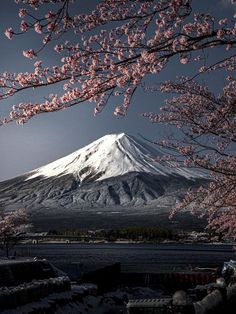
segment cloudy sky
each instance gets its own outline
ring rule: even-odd
[[[156,92],[148,93],[141,89],[135,95],[127,117],[119,118],[113,115],[115,104],[111,101],[102,113],[95,117],[93,116],[94,104],[86,103],[57,113],[45,114],[35,117],[23,126],[18,126],[13,123],[0,127],[0,181],[19,175],[66,155],[84,146],[94,140],[106,134],[124,132],[137,136],[142,135],[151,139],[159,138],[168,131],[167,126],[156,126],[141,116],[142,112],[157,111],[163,103],[165,97]],[[0,72],[30,71],[32,67],[32,62],[22,56],[22,50],[34,47],[37,43],[37,37],[33,33],[18,37],[10,42],[4,35],[5,29],[10,26],[19,27],[20,22],[17,11],[18,7],[13,0],[1,0],[0,21],[0,39],[1,43],[0,50]],[[230,4],[231,0],[192,0],[197,9],[219,16],[233,18],[235,7]],[[160,76],[147,79],[147,85],[157,85],[163,80],[173,78],[180,73],[189,74],[193,69],[186,68],[174,59]],[[33,102],[41,99],[40,92],[36,90],[15,96],[8,100],[0,103],[0,117],[8,113],[11,106],[21,101],[28,100]],[[87,11],[95,6],[96,0],[76,0],[75,10]],[[53,53],[46,52],[44,59],[49,65],[53,63],[55,57]],[[212,86],[220,86],[219,79],[212,83]],[[48,90],[52,92],[60,94],[60,90]]]

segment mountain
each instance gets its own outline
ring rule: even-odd
[[[56,216],[60,214],[65,215],[71,212],[76,213],[105,213],[110,216],[112,213],[151,212],[158,210],[166,211],[177,202],[182,199],[186,191],[190,187],[195,188],[206,182],[204,173],[192,169],[176,167],[170,162],[157,162],[155,158],[162,155],[161,151],[147,142],[123,133],[107,135],[80,149],[69,155],[16,178],[0,183],[0,207],[7,208],[26,207],[33,216],[47,215]]]

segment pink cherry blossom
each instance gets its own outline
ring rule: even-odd
[[[220,27],[221,26],[225,24],[227,24],[227,18],[223,18],[225,19],[221,19],[219,22]]]
[[[7,30],[6,28],[5,35],[8,39],[12,39],[14,32],[12,28],[8,28]]]
[[[3,212],[0,217],[0,235],[4,237],[7,233],[7,235],[12,235],[16,234],[20,231],[22,232],[26,226],[26,225],[28,218],[27,214],[25,210],[21,208],[16,210],[5,213]]]
[[[180,59],[180,63],[185,64],[187,64],[189,61],[188,57],[183,57]]]
[[[19,17],[22,18],[26,16],[27,12],[27,10],[23,8],[19,9]]]
[[[21,23],[21,30],[22,32],[26,32],[28,28],[28,26],[27,22],[23,20]]]
[[[42,32],[42,27],[40,23],[38,21],[36,24],[35,22],[34,28],[35,32],[41,34]]]
[[[36,54],[33,49],[29,49],[31,50],[25,50],[23,51],[23,55],[28,58],[32,58],[36,57]]]

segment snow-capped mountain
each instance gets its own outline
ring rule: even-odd
[[[108,178],[120,176],[130,172],[140,172],[149,173],[166,176],[173,175],[179,175],[187,179],[191,179],[203,177],[203,173],[186,168],[179,168],[175,167],[169,162],[164,162],[160,163],[155,160],[156,157],[162,155],[161,151],[142,141],[132,136],[123,133],[119,134],[113,134],[107,135],[99,139],[67,156],[53,162],[37,169],[31,174],[30,172],[28,179],[30,179],[42,176],[46,178],[58,176],[62,176],[68,174],[73,174],[81,183],[89,179],[91,181],[100,181]]]
[[[52,215],[54,223],[60,213],[62,220],[70,213],[88,216],[89,212],[97,213],[106,212],[106,216],[112,213],[119,213],[120,218],[122,214],[135,211],[135,215],[140,211],[141,216],[146,212],[167,211],[183,197],[189,187],[194,188],[206,183],[205,174],[191,169],[174,167],[170,162],[158,162],[154,159],[162,154],[160,150],[143,140],[122,133],[107,135],[67,156],[13,179],[0,183],[0,208],[15,208],[24,206],[34,215]]]

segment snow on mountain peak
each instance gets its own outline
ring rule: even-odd
[[[111,134],[103,136],[90,144],[80,149],[69,155],[39,168],[29,173],[27,180],[40,176],[47,177],[61,176],[68,174],[72,174],[80,180],[80,182],[86,181],[88,178],[95,181],[118,176],[130,172],[144,172],[162,175],[179,175],[191,179],[205,176],[201,173],[185,168],[179,168],[173,167],[169,162],[161,163],[154,160],[156,156],[163,155],[160,151],[146,142],[124,133],[118,134]]]

